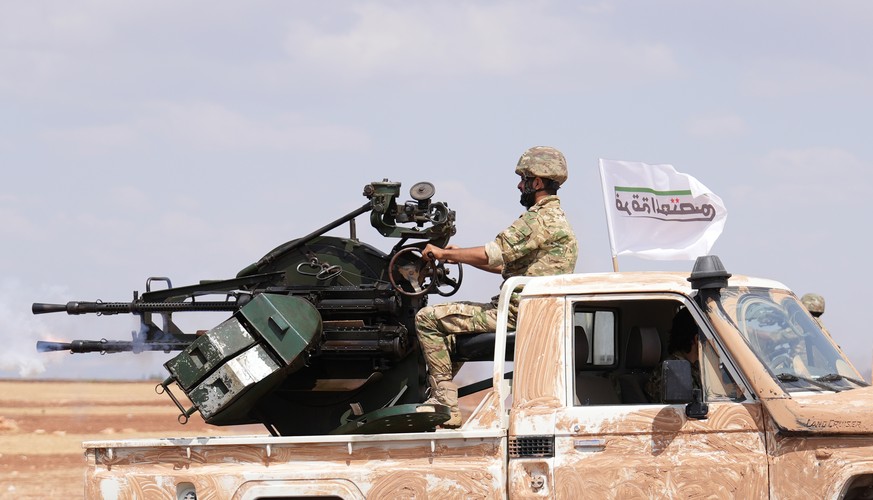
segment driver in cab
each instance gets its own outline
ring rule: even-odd
[[[482,247],[460,248],[449,245],[443,248],[428,244],[422,251],[423,259],[443,262],[467,264],[492,273],[500,273],[504,279],[516,276],[543,276],[573,273],[577,258],[577,240],[561,207],[557,192],[568,176],[566,160],[561,152],[551,147],[536,146],[525,151],[519,160],[515,172],[521,177],[517,187],[521,193],[520,203],[527,209],[514,223]],[[450,355],[454,335],[492,332],[496,330],[497,318],[497,295],[488,303],[459,302],[440,304],[423,308],[418,312],[415,319],[417,334],[428,368],[428,381],[431,397],[424,404],[440,404],[451,408],[451,418],[443,424],[444,429],[461,427],[462,419],[458,404],[458,386],[452,381],[455,373]],[[511,296],[508,324],[509,329],[515,329],[519,298],[517,289]]]

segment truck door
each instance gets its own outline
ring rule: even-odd
[[[581,493],[590,498],[682,498],[722,496],[726,498],[767,498],[767,464],[761,403],[754,399],[721,345],[693,303],[675,294],[610,296],[608,300],[577,299],[568,301],[564,345],[566,376],[565,404],[556,411],[555,424],[554,492],[556,498],[578,498]],[[688,351],[695,350],[699,361],[693,364],[708,411],[704,419],[687,418],[685,404],[662,404],[658,400],[656,385],[661,360],[670,356],[672,317],[684,308],[690,312],[699,333]]]

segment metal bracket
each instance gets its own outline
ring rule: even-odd
[[[166,393],[171,399],[181,413],[177,418],[178,422],[183,425],[187,423],[191,415],[197,411],[197,409],[194,405],[186,410],[169,388],[169,384],[176,380],[171,376],[166,379],[162,382],[156,385],[155,390],[156,394],[162,394]]]

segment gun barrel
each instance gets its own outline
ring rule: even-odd
[[[235,311],[240,307],[236,301],[170,302],[86,302],[72,301],[65,304],[32,303],[32,314],[40,314],[60,312],[66,312],[71,315],[94,313],[105,315],[135,313],[155,313],[185,311]]]
[[[36,347],[38,352],[45,352],[64,351],[72,349],[72,344],[63,342],[37,341],[37,345]]]
[[[32,303],[32,313],[36,315],[37,314],[53,313],[58,312],[62,312],[66,311],[66,305],[62,304]]]
[[[91,313],[114,314],[132,312],[131,307],[131,303],[118,303],[86,302],[72,301],[65,304],[57,304],[35,303],[31,306],[33,314],[40,314],[60,312],[66,312],[71,315]]]
[[[105,353],[126,352],[161,351],[168,352],[172,351],[183,350],[188,346],[190,342],[169,340],[170,341],[147,342],[115,341],[102,339],[104,340],[74,340],[70,342],[61,342],[37,341],[37,352],[69,351],[72,353],[83,353],[98,352]]]

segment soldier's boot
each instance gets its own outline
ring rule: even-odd
[[[462,421],[462,417],[459,409],[458,400],[458,388],[456,384],[451,381],[444,381],[438,382],[429,376],[431,391],[431,397],[423,403],[426,404],[439,404],[450,408],[450,419],[442,424],[441,427],[453,429],[461,427]]]

